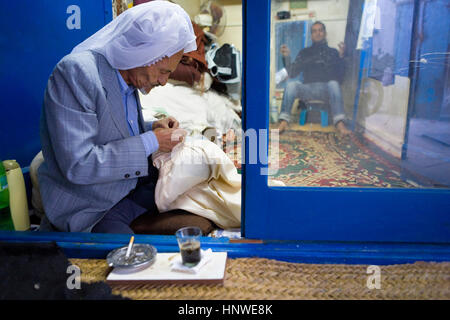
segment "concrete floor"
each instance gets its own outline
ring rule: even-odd
[[[402,166],[409,171],[413,172],[430,180],[430,186],[437,187],[450,187],[450,122],[421,119],[411,119],[410,124],[406,157],[402,162]]]

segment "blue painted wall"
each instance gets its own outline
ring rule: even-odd
[[[102,27],[112,19],[112,0],[60,0],[56,1],[48,0],[37,0],[33,1],[18,0],[4,2],[0,11],[0,68],[1,111],[0,134],[0,159],[16,159],[22,167],[28,166],[34,157],[41,149],[39,133],[39,121],[43,96],[48,78],[57,62],[71,51],[73,47]],[[80,9],[78,16],[77,8],[68,6],[75,5]]]

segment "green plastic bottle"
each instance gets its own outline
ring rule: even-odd
[[[9,192],[6,174],[5,169],[2,162],[0,160],[0,230],[15,230],[11,215],[9,203]]]

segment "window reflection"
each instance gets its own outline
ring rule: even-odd
[[[310,0],[301,1],[272,0],[271,41],[270,129],[279,129],[277,152],[269,151],[269,159],[277,168],[269,178],[269,185],[341,187],[421,188],[447,188],[450,184],[450,162],[449,49],[450,11],[446,0],[419,1],[401,0]]]

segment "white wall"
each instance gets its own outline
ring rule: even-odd
[[[242,13],[242,0],[219,0],[217,1],[223,5],[227,16],[227,26],[223,34],[218,38],[219,44],[229,43],[234,45],[238,50],[242,52],[242,36],[243,32]]]
[[[343,41],[345,37],[345,33],[348,10],[349,4],[349,0],[307,0],[307,8],[303,9],[296,9],[290,10],[289,0],[281,1],[281,5],[274,8],[273,6],[273,15],[274,19],[277,11],[291,10],[291,20],[304,20],[321,21],[326,25],[327,33],[328,46],[337,48],[338,43]]]
[[[225,43],[233,44],[236,48],[242,52],[242,34],[243,30],[242,15],[242,0],[214,0],[223,6],[227,18],[226,27],[223,34],[218,38],[218,43],[221,45]],[[208,0],[172,0],[176,3],[183,7],[190,16],[192,20],[199,11],[200,6]]]
[[[400,158],[405,134],[408,105],[410,81],[408,77],[395,76],[395,84],[384,87],[381,82],[375,79],[367,78],[363,84],[358,107],[358,123],[365,128],[365,136],[384,150],[395,157]]]
[[[197,13],[198,13],[200,6],[201,0],[171,0],[175,3],[178,4],[188,13],[191,18],[192,20]]]

